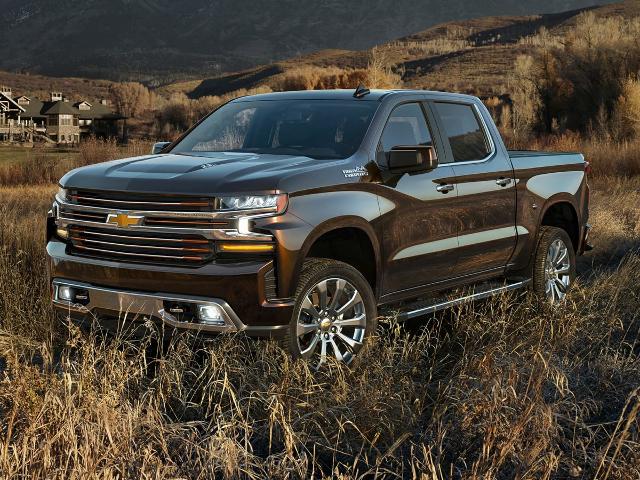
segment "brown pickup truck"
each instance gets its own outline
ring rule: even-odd
[[[349,363],[376,328],[379,309],[401,305],[401,318],[411,318],[509,290],[527,288],[553,304],[563,300],[575,276],[575,258],[588,248],[589,165],[579,153],[508,152],[486,108],[477,98],[458,94],[401,90],[370,91],[360,87],[354,91],[316,91],[275,93],[238,98],[220,107],[171,144],[156,144],[153,154],[74,169],[62,178],[49,218],[47,245],[54,303],[58,310],[81,324],[96,323],[107,328],[129,327],[143,331],[154,322],[170,329],[189,329],[200,333],[245,332],[250,335],[278,337],[290,352],[322,364],[330,356]],[[454,296],[464,286],[466,295]]]

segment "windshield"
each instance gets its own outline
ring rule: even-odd
[[[197,152],[243,152],[280,155],[301,155],[316,159],[342,159],[353,155],[359,147],[379,103],[372,101],[338,100],[258,100],[233,102],[223,106],[208,117],[170,151],[174,153],[190,154]]]

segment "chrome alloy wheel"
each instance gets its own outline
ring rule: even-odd
[[[330,278],[321,281],[305,293],[303,299],[297,321],[296,333],[299,351],[302,356],[310,357],[319,352],[318,367],[327,361],[327,356],[332,354],[337,360],[348,364],[352,361],[357,350],[362,346],[366,328],[367,320],[364,302],[358,290],[347,280],[339,278]]]
[[[545,293],[548,300],[552,303],[557,303],[563,300],[569,287],[571,281],[570,270],[570,258],[568,248],[562,239],[556,239],[550,244],[547,252],[545,268]]]

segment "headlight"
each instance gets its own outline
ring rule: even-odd
[[[61,200],[66,201],[67,199],[68,192],[67,189],[60,187],[59,187],[56,197]]]
[[[288,198],[286,194],[279,194],[273,195],[254,196],[256,195],[243,196],[221,197],[218,199],[219,203],[219,209],[224,210],[264,210],[279,214],[284,212],[287,206]]]

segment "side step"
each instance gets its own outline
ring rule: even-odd
[[[441,300],[434,304],[419,307],[415,309],[400,313],[397,320],[402,321],[425,315],[466,303],[486,298],[505,292],[523,288],[531,283],[531,279],[527,279],[522,281],[491,288],[462,297],[450,300]]]

